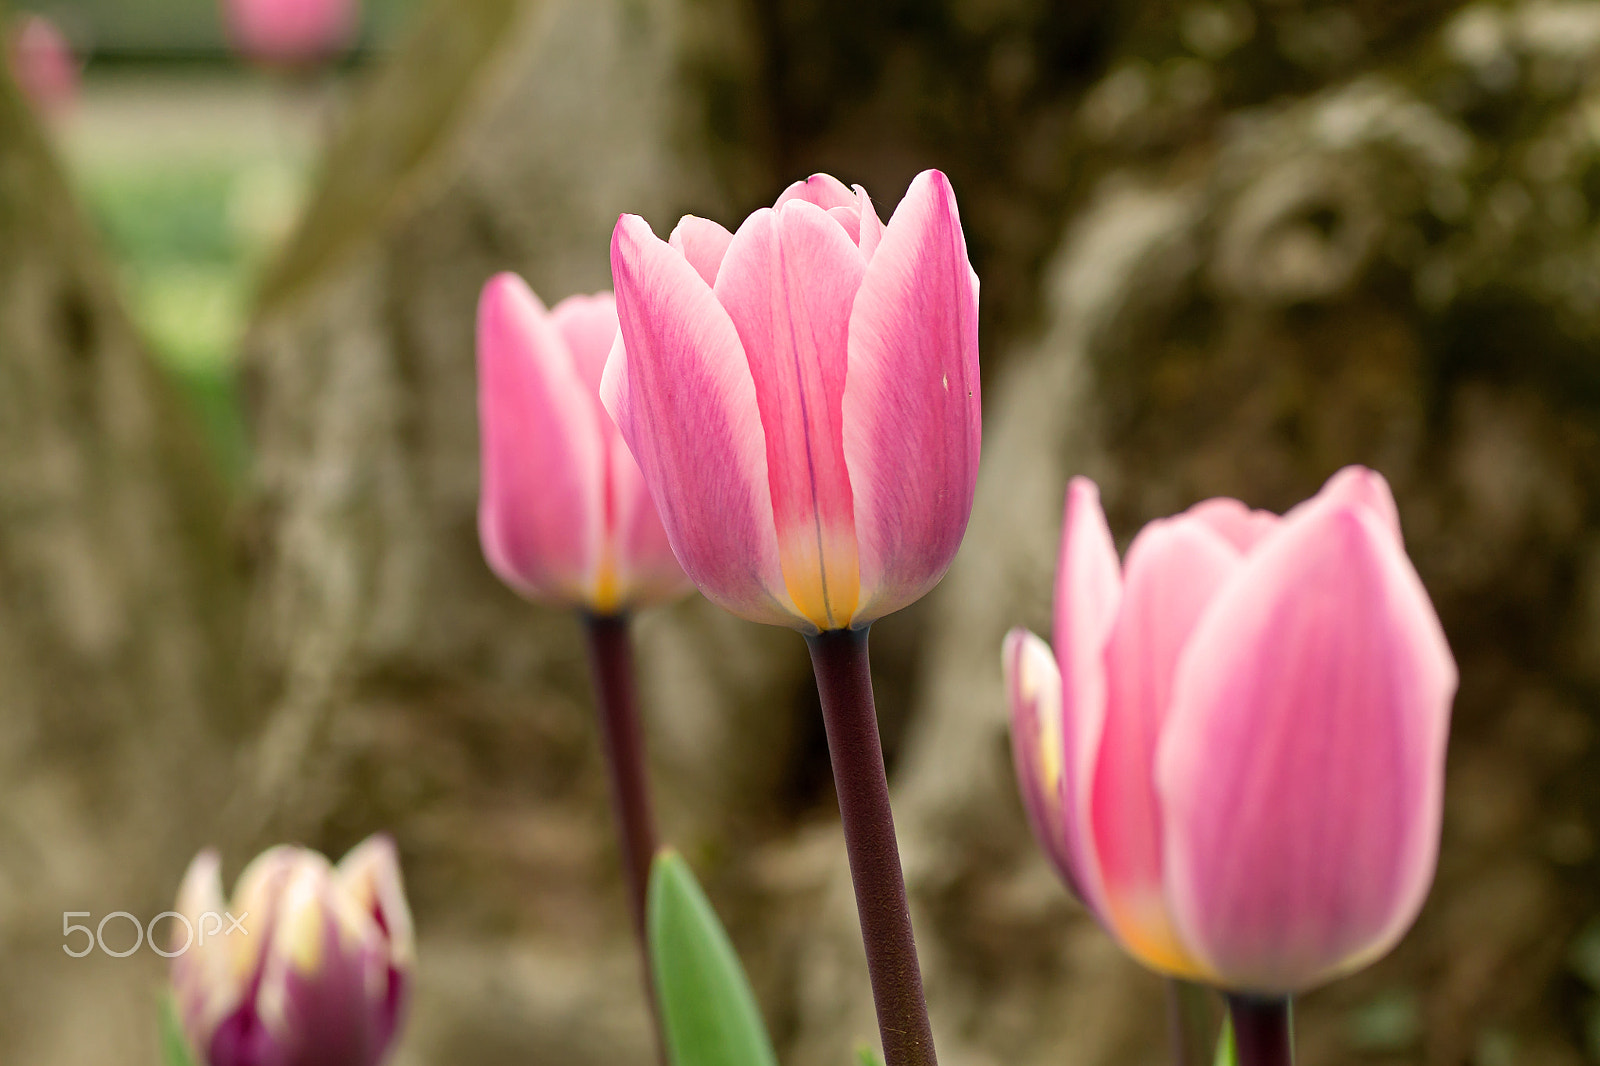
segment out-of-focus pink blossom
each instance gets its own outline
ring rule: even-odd
[[[549,312],[519,276],[501,273],[486,284],[480,302],[478,328],[479,400],[481,452],[480,537],[485,555],[496,575],[526,596],[607,614],[678,597],[689,589],[634,460],[597,395],[602,371],[617,336],[616,304],[611,293],[568,297]]]
[[[181,887],[175,911],[185,918],[167,949],[173,956],[172,982],[181,1025],[201,1066],[376,1066],[385,1059],[405,1013],[415,962],[413,931],[394,845],[386,836],[375,836],[359,844],[334,867],[318,852],[284,845],[261,853],[241,874],[231,900],[224,897],[218,855],[208,849],[194,859]]]
[[[57,27],[43,16],[28,14],[20,17],[11,29],[9,51],[13,74],[20,88],[37,109],[46,114],[58,114],[70,108],[77,99],[80,77],[80,64],[69,43]]]
[[[611,253],[622,338],[607,365],[602,395],[636,456],[680,563],[706,596],[744,618],[814,631],[861,627],[920,598],[941,578],[959,545],[970,513],[980,448],[977,279],[970,266],[953,192],[944,174],[932,170],[917,176],[886,227],[865,192],[822,174],[792,185],[771,208],[758,209],[733,235],[716,223],[688,215],[663,243],[639,216],[623,215],[614,232]]]
[[[1142,529],[1120,566],[1093,482],[1076,477],[1069,488],[1057,581],[1054,651],[1026,630],[1012,631],[1004,648],[1018,777],[1034,831],[1074,891],[1132,955],[1160,972],[1244,991],[1279,994],[1301,991],[1365,965],[1388,951],[1412,923],[1433,877],[1440,827],[1445,746],[1457,671],[1434,610],[1404,550],[1395,504],[1381,475],[1352,466],[1336,474],[1317,496],[1280,517],[1228,499],[1213,499]]]
[[[317,62],[341,53],[352,43],[359,21],[359,0],[225,0],[225,14],[230,40],[242,54],[265,63],[295,65]]]

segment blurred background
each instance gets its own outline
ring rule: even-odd
[[[264,845],[291,839],[336,854],[378,828],[397,836],[421,933],[421,985],[398,1065],[650,1062],[578,636],[570,617],[520,602],[489,575],[477,547],[473,310],[484,278],[514,268],[548,301],[609,286],[608,239],[618,211],[639,212],[662,234],[686,211],[730,224],[818,169],[867,186],[886,218],[916,171],[936,165],[952,177],[982,289],[985,455],[973,525],[951,573],[932,597],[873,628],[880,711],[936,1037],[946,1066],[1151,1066],[1166,1059],[1160,982],[1127,961],[1067,896],[1028,839],[1009,764],[997,648],[1013,623],[1046,632],[1062,489],[1073,472],[1099,479],[1120,545],[1147,520],[1221,493],[1281,511],[1350,461],[1374,465],[1393,483],[1409,547],[1461,661],[1439,877],[1425,912],[1400,949],[1365,973],[1306,997],[1297,1016],[1302,1061],[1491,1066],[1600,1062],[1600,788],[1594,736],[1600,709],[1600,1],[1392,0],[368,0],[335,47],[251,48],[208,0],[0,3],[10,71],[0,88],[0,1047],[30,1065],[154,1064],[160,957],[63,956],[61,912],[159,914],[200,846],[220,846],[229,880]],[[787,1066],[837,1066],[874,1029],[814,690],[800,640],[737,621],[694,599],[638,620],[645,707],[665,833],[684,849],[731,929]]]

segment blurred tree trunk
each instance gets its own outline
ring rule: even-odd
[[[82,933],[62,937],[63,911],[89,912],[71,921],[95,927],[108,912],[127,911],[145,921],[169,907],[185,862],[218,828],[210,812],[222,794],[224,739],[238,690],[234,681],[240,604],[219,482],[180,400],[141,350],[53,157],[25,104],[0,66],[0,676],[0,959],[0,1039],[15,1062],[142,1062],[152,1055],[160,958],[146,950],[130,958],[67,957],[62,943],[82,951]],[[118,917],[103,928],[108,948],[121,951],[136,940],[130,921]]]

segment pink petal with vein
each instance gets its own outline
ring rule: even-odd
[[[849,372],[843,392],[844,452],[854,496],[863,600],[857,621],[869,621],[916,601],[942,577],[961,542],[971,510],[981,444],[977,284],[969,263],[953,192],[943,174],[927,170],[913,181],[867,266],[849,323]]]
[[[1389,521],[1363,490],[1325,495],[1294,511],[1227,583],[1190,637],[1174,678],[1174,701],[1158,752],[1157,783],[1161,792],[1169,899],[1185,941],[1228,987],[1272,993],[1301,991],[1360,966],[1386,951],[1411,923],[1431,881],[1439,834],[1444,748],[1456,670],[1436,617]]]
[[[1151,522],[1134,539],[1126,559],[1120,608],[1106,650],[1107,709],[1094,770],[1090,822],[1111,924],[1136,956],[1163,971],[1195,973],[1193,965],[1176,937],[1164,897],[1161,814],[1154,782],[1155,754],[1171,701],[1174,670],[1190,633],[1220,587],[1242,563],[1241,552],[1205,524],[1182,517]]]
[[[596,565],[603,536],[603,465],[605,461],[601,415],[564,339],[537,296],[515,275],[501,274],[486,284],[480,303],[478,325],[479,409],[482,465],[479,528],[486,559],[499,577],[527,596],[581,603]]]
[[[750,367],[733,323],[699,273],[679,253],[654,236],[642,218],[624,214],[613,233],[612,262],[622,340],[607,363],[600,395],[635,456],[676,556],[691,580],[713,601],[748,620],[792,625],[795,615],[783,583],[766,466],[766,449]]]
[[[847,328],[864,267],[857,247],[825,212],[804,199],[792,199],[777,210],[756,211],[736,233],[718,276],[715,294],[735,326],[747,357],[764,434],[771,500],[786,588],[801,615],[821,630],[849,626],[857,608],[859,581],[851,482],[846,468],[842,428],[842,401],[846,380]]]
[[[732,239],[732,233],[716,222],[686,214],[668,237],[670,246],[679,251],[697,271],[708,286],[714,286],[722,260]]]
[[[1050,647],[1034,634],[1020,627],[1010,631],[1004,641],[1002,659],[1009,702],[1014,765],[1024,806],[1035,836],[1071,890],[1081,896],[1066,833],[1063,787],[1064,747],[1060,674]]]
[[[1054,649],[1062,682],[1063,762],[1064,787],[1062,791],[1067,842],[1082,899],[1106,922],[1110,918],[1089,820],[1093,775],[1105,726],[1108,685],[1105,656],[1123,594],[1120,565],[1100,503],[1098,489],[1092,480],[1079,476],[1069,482],[1055,592]]]

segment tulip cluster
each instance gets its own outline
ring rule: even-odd
[[[979,457],[978,292],[949,181],[935,170],[917,176],[886,226],[865,191],[822,175],[795,184],[733,231],[690,215],[662,242],[638,216],[622,215],[610,246],[615,294],[570,297],[549,310],[516,275],[491,278],[479,302],[480,538],[490,569],[521,596],[571,609],[583,620],[644,971],[665,983],[664,1055],[701,1040],[733,1040],[718,1061],[770,1061],[771,1050],[746,990],[723,1012],[694,1010],[697,979],[738,991],[730,949],[715,923],[681,861],[658,877],[648,922],[645,885],[656,846],[633,683],[629,614],[695,587],[740,617],[798,629],[812,653],[886,1066],[935,1064],[878,735],[866,647],[870,623],[928,593],[949,565],[968,523]],[[1144,527],[1120,562],[1093,482],[1077,477],[1069,485],[1056,588],[1055,646],[1015,629],[1003,646],[1016,766],[1028,820],[1070,888],[1132,956],[1158,972],[1228,992],[1243,1066],[1289,1062],[1288,997],[1368,964],[1393,946],[1414,919],[1431,881],[1439,839],[1445,742],[1457,671],[1436,615],[1404,549],[1396,506],[1381,475],[1352,466],[1283,517],[1220,498]],[[377,1064],[390,1044],[403,1009],[413,948],[392,845],[375,838],[334,867],[316,853],[281,847],[258,858],[241,878],[231,910],[249,913],[249,938],[212,941],[178,959],[173,974],[183,1025],[209,1066]],[[216,857],[206,852],[191,867],[180,907],[187,916],[224,908]]]
[[[384,1060],[404,1015],[414,963],[412,926],[393,842],[381,835],[362,842],[333,867],[319,852],[281,845],[258,856],[240,876],[231,901],[224,897],[218,855],[208,850],[195,857],[180,889],[177,910],[200,935],[174,946],[172,978],[179,1019],[199,1063],[207,1066],[375,1066]],[[205,935],[223,912],[235,917],[242,928]]]

